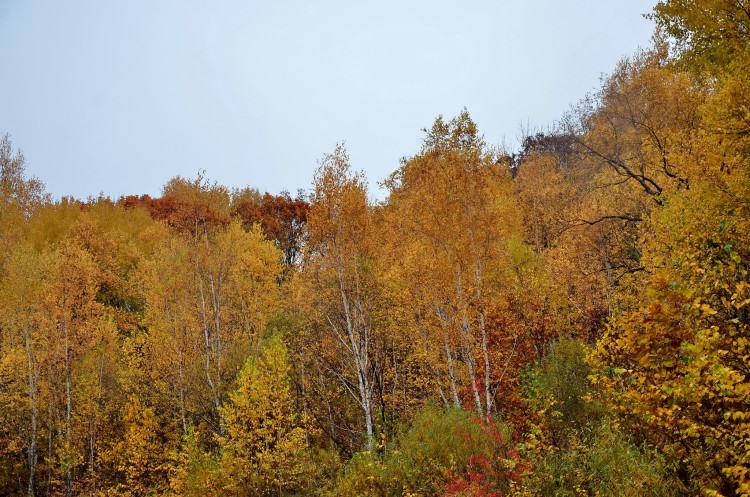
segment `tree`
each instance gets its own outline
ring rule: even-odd
[[[402,255],[405,259],[403,276],[411,291],[403,305],[419,304],[419,312],[415,324],[432,354],[439,349],[446,367],[441,371],[435,371],[441,396],[458,406],[465,387],[470,393],[477,412],[489,414],[494,409],[493,376],[500,373],[493,370],[493,353],[490,349],[490,330],[487,322],[491,302],[500,296],[500,289],[507,280],[508,244],[521,227],[517,223],[519,215],[508,168],[489,152],[466,110],[446,124],[440,116],[426,135],[421,153],[408,160],[386,181],[389,190],[388,208],[393,210],[394,230],[403,246]],[[447,376],[447,396],[443,390],[443,375]]]
[[[254,223],[258,223],[267,237],[275,241],[276,245],[284,254],[284,263],[288,266],[300,262],[302,252],[305,241],[305,227],[310,204],[300,195],[293,199],[287,192],[283,192],[279,195],[272,195],[266,192],[262,197],[258,194],[256,198],[246,195],[233,203],[233,213],[241,218],[246,229],[251,229]]]
[[[666,208],[653,216],[651,241],[647,246],[647,263],[653,273],[641,308],[614,321],[598,345],[598,358],[601,368],[599,380],[614,393],[617,407],[647,426],[654,440],[696,474],[700,487],[719,491],[723,495],[747,495],[750,491],[746,468],[748,463],[746,447],[750,439],[746,421],[750,416],[747,356],[750,328],[747,309],[750,299],[748,280],[748,232],[746,206],[721,193],[709,184],[699,184],[671,198]]]
[[[142,323],[148,330],[148,334],[135,334],[126,344],[128,349],[132,347],[131,360],[133,392],[150,391],[150,402],[163,413],[167,413],[173,424],[186,435],[192,423],[199,423],[201,418],[208,418],[211,410],[203,366],[204,341],[200,331],[200,316],[197,306],[194,287],[195,267],[190,246],[183,238],[174,236],[165,227],[155,229],[148,235],[156,240],[155,247],[149,257],[139,266],[137,279],[146,305]],[[191,419],[191,413],[198,419]]]
[[[709,93],[708,100],[702,110],[706,118],[706,130],[719,138],[714,147],[723,152],[726,148],[737,149],[746,154],[750,148],[750,73],[750,9],[746,0],[669,0],[659,2],[651,16],[661,28],[675,40],[675,65],[693,75]],[[722,174],[732,168],[730,160],[724,159],[718,171],[707,171],[720,182]]]
[[[676,1],[661,2],[656,8],[654,18],[678,41],[674,71],[688,70],[697,82],[691,90],[703,119],[698,128],[685,128],[688,138],[685,149],[673,151],[670,158],[688,178],[689,188],[664,192],[662,205],[646,218],[642,263],[649,273],[647,291],[641,294],[641,306],[614,318],[597,346],[598,381],[613,395],[612,406],[681,465],[681,476],[685,482],[713,495],[750,495],[750,481],[748,477],[748,380],[747,352],[748,338],[748,251],[747,200],[750,196],[746,140],[748,127],[743,123],[747,94],[740,90],[746,86],[747,73],[739,69],[747,65],[747,7],[743,1]]]
[[[37,469],[40,458],[40,435],[45,402],[44,397],[43,373],[48,355],[42,346],[40,304],[42,296],[42,261],[38,254],[26,245],[20,245],[8,258],[8,270],[0,283],[0,329],[2,333],[0,343],[0,366],[4,383],[0,405],[0,413],[4,421],[2,458],[8,460],[25,459],[25,494],[34,495],[37,485]]]
[[[104,495],[121,495],[131,497],[137,497],[149,495],[158,489],[164,489],[166,485],[167,459],[161,438],[161,427],[153,408],[143,404],[136,396],[130,396],[124,408],[121,421],[125,430],[123,438],[114,444],[103,456],[104,461],[114,465],[115,469],[115,474],[119,474],[122,482],[112,488],[111,492]]]
[[[21,151],[13,152],[13,145],[7,133],[0,138],[0,276],[2,276],[5,265],[5,259],[13,250],[13,245],[23,238],[22,229],[26,224],[33,212],[41,205],[49,200],[48,195],[44,193],[44,185],[38,178],[27,178],[25,172],[25,159]]]
[[[25,158],[20,149],[13,154],[13,146],[9,134],[4,134],[0,140],[0,199],[4,211],[14,203],[26,220],[33,212],[34,208],[48,200],[48,196],[44,191],[44,184],[36,177],[26,178],[25,171]]]
[[[280,252],[256,228],[246,233],[236,221],[227,226],[207,232],[196,238],[173,237],[165,234],[151,261],[143,265],[142,279],[146,305],[146,319],[150,332],[145,338],[144,380],[160,388],[160,404],[175,415],[174,419],[186,435],[192,423],[207,423],[217,434],[222,429],[219,408],[226,396],[229,386],[241,367],[245,357],[258,347],[261,335],[269,319],[279,307]],[[196,419],[188,419],[188,412],[193,412]]]
[[[232,495],[264,496],[288,495],[302,490],[311,469],[307,459],[308,449],[303,417],[297,412],[292,393],[286,349],[280,339],[273,338],[266,343],[259,357],[252,357],[247,360],[236,382],[235,389],[229,396],[229,400],[221,409],[225,426],[224,435],[221,440],[222,453],[221,468],[225,490]]]
[[[684,151],[691,135],[699,125],[698,109],[703,99],[703,94],[695,89],[692,79],[688,74],[671,70],[666,64],[667,52],[666,42],[657,38],[652,49],[639,52],[635,56],[622,59],[614,71],[603,82],[602,88],[595,94],[584,99],[575,110],[567,115],[563,121],[563,128],[566,134],[574,137],[578,152],[591,161],[590,171],[608,170],[611,174],[599,175],[603,183],[611,187],[632,185],[658,204],[662,194],[687,186],[685,174],[673,158],[674,153]]]
[[[649,17],[656,21],[657,25],[675,40],[675,47],[680,64],[692,70],[703,71],[710,73],[721,71],[742,53],[746,52],[750,38],[750,8],[745,0],[666,0],[658,3]]]
[[[358,405],[364,424],[365,444],[368,449],[372,447],[374,436],[374,411],[373,394],[376,384],[374,377],[380,366],[376,359],[378,332],[374,318],[377,295],[372,263],[373,257],[371,209],[367,199],[367,192],[362,173],[352,173],[347,153],[343,145],[338,145],[333,153],[325,156],[314,176],[314,192],[310,195],[310,211],[308,215],[308,231],[309,243],[304,264],[304,285],[311,304],[313,342],[321,348],[318,358],[325,360],[321,365]]]

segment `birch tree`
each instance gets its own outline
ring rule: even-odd
[[[326,368],[327,373],[332,375],[357,404],[361,412],[367,449],[371,448],[374,435],[374,415],[373,394],[375,386],[374,376],[379,365],[375,359],[377,334],[373,317],[376,291],[372,270],[372,257],[370,239],[372,226],[366,186],[362,173],[352,173],[348,155],[343,145],[338,145],[332,154],[326,155],[315,174],[313,192],[310,198],[310,212],[308,217],[309,245],[305,263],[307,291],[312,303],[316,333],[322,341],[335,347],[335,354]]]

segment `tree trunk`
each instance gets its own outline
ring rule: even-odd
[[[35,474],[38,458],[37,449],[38,433],[37,435],[38,425],[37,419],[38,413],[38,372],[29,329],[25,332],[25,345],[27,358],[29,398],[31,406],[30,418],[31,430],[27,458],[29,470],[27,493],[30,497],[34,495],[34,488]]]

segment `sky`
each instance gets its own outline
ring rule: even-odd
[[[656,2],[639,0],[356,1],[148,0],[0,0],[0,134],[8,133],[25,155],[27,173],[41,179],[53,197],[143,194],[159,195],[164,184],[175,175],[193,178],[203,169],[207,178],[229,187],[249,186],[274,193],[309,189],[318,162],[340,142],[345,142],[353,168],[365,170],[373,197],[384,196],[377,183],[398,168],[400,159],[418,153],[424,132],[439,114],[450,119],[466,107],[489,144],[516,148],[522,129],[548,127],[573,104],[598,87],[601,76],[613,70],[618,60],[649,44],[654,24],[643,17]]]

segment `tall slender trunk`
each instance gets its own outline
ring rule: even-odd
[[[72,495],[72,467],[71,463],[72,439],[72,395],[71,391],[72,387],[71,355],[69,333],[69,326],[63,325],[64,329],[65,359],[65,397],[66,401],[65,412],[65,454],[66,460],[65,464],[64,487],[64,493],[67,497]]]
[[[482,259],[476,241],[476,232],[472,222],[469,230],[474,269],[474,284],[476,304],[479,314],[479,323],[481,342],[481,346],[484,363],[484,379],[485,401],[485,408],[487,417],[489,418],[492,408],[491,380],[490,363],[484,305],[483,284],[483,268]],[[467,204],[467,215],[469,219],[473,219],[471,212]]]
[[[48,404],[48,435],[47,440],[48,442],[47,451],[48,449],[47,458],[50,462],[47,466],[47,483],[46,481],[47,495],[49,496],[52,484],[54,464],[51,464],[53,460],[53,451],[54,429],[53,402],[49,401]]]
[[[459,265],[457,269],[456,291],[459,307],[457,311],[460,315],[460,319],[458,325],[463,340],[465,361],[468,369],[469,380],[477,409],[478,414],[483,415],[483,405],[479,391],[478,386],[475,369],[474,346],[474,341],[471,332],[471,326],[467,314],[467,310],[468,304],[464,296],[463,279],[462,271]]]
[[[445,350],[448,364],[449,376],[451,391],[453,399],[453,403],[456,408],[460,407],[460,402],[457,389],[456,382],[455,371],[453,361],[453,353],[446,338],[445,345]]]
[[[478,255],[476,255],[474,260],[475,292],[476,304],[479,309],[479,322],[481,341],[481,345],[484,362],[484,374],[485,406],[487,416],[489,416],[492,410],[491,377],[488,343],[484,305],[484,298],[482,290],[482,270]],[[474,234],[472,229],[472,249],[476,251],[473,240]]]
[[[38,414],[38,371],[29,329],[24,332],[25,349],[26,349],[28,373],[28,381],[30,408],[30,421],[31,429],[27,459],[29,470],[27,493],[30,497],[34,495],[34,487],[35,475],[38,458],[37,448],[38,436],[38,424],[37,420]]]
[[[196,240],[195,253],[195,276],[198,281],[198,287],[201,309],[201,316],[202,320],[201,325],[204,341],[204,370],[206,378],[212,397],[214,413],[218,417],[220,401],[216,383],[212,377],[211,370],[213,341],[211,335],[211,326],[209,321],[202,273],[199,266],[197,241]],[[222,430],[220,421],[218,430]]]
[[[366,373],[361,368],[358,375],[359,381],[359,386],[366,427],[366,449],[371,451],[374,437],[374,432],[371,399],[371,388]]]
[[[448,317],[446,311],[438,306],[435,313],[437,313],[440,325],[448,368],[450,386],[454,407],[460,407],[460,398],[459,400],[453,357],[453,351],[450,345],[448,330]]]
[[[353,315],[355,309],[353,309],[344,284],[343,270],[340,266],[337,272],[338,282],[346,324],[346,330],[357,377],[360,402],[363,412],[366,434],[366,449],[371,450],[374,437],[374,429],[371,400],[372,394],[372,388],[370,384],[368,375],[369,363],[369,336],[360,300],[356,306],[357,316]],[[343,261],[339,262],[343,267]],[[355,298],[359,300],[359,294]]]
[[[216,364],[216,371],[215,376],[216,390],[214,394],[214,399],[216,411],[218,414],[220,405],[220,398],[222,379],[222,351],[221,322],[221,288],[222,284],[221,269],[219,266],[218,280],[215,285],[213,274],[209,275],[212,311],[214,319],[214,344]],[[220,430],[223,435],[223,428],[220,422]]]
[[[102,340],[102,349],[100,358],[96,402],[97,415],[92,416],[90,421],[89,438],[89,472],[91,479],[90,483],[91,487],[91,493],[96,495],[96,443],[98,432],[98,417],[99,409],[102,404],[103,390],[103,378],[106,353],[106,348]]]
[[[460,326],[464,340],[464,353],[468,371],[470,383],[478,414],[483,415],[483,405],[478,386],[478,382],[476,377],[474,353],[471,340],[470,326],[464,310],[464,315],[462,316]]]
[[[486,405],[485,406],[487,416],[489,416],[492,410],[491,380],[490,369],[490,362],[488,348],[488,344],[484,311],[480,311],[480,322],[481,342],[481,346],[483,354],[485,374],[484,383]]]
[[[188,434],[188,428],[186,416],[186,412],[184,394],[184,387],[183,364],[183,360],[182,349],[180,348],[178,352],[179,370],[179,390],[180,410],[181,422],[183,430],[184,435],[187,436]]]

